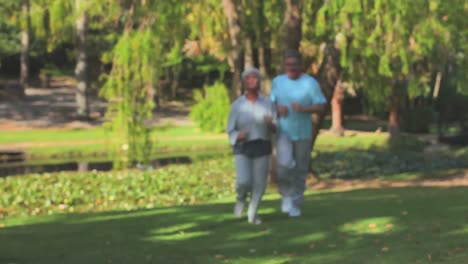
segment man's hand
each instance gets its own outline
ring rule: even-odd
[[[286,117],[288,114],[288,108],[285,106],[279,105],[277,108],[278,115],[282,117]]]
[[[237,138],[238,141],[246,139],[248,135],[248,132],[247,131],[243,131],[243,130],[239,132]]]
[[[303,112],[303,107],[300,105],[294,102],[292,103],[291,104],[291,105],[294,111],[297,112]]]

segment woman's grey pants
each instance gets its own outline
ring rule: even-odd
[[[293,157],[296,163],[294,168],[289,168],[282,166],[278,165],[278,184],[279,190],[283,197],[287,197],[291,198],[294,206],[300,208],[301,205],[304,199],[304,193],[306,189],[306,181],[308,173],[308,168],[310,157],[310,140],[308,139],[306,140],[292,141],[292,145]]]
[[[245,202],[249,193],[251,194],[248,212],[249,219],[253,219],[256,216],[259,204],[267,186],[269,166],[271,155],[267,155],[255,158],[250,158],[244,155],[235,155],[236,177],[236,182],[237,202]]]

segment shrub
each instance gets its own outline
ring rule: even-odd
[[[225,131],[227,123],[230,107],[230,102],[227,87],[221,82],[217,82],[211,86],[205,86],[203,91],[198,90],[194,91],[194,98],[196,102],[191,111],[190,116],[201,130],[208,132],[220,133]]]
[[[432,108],[428,107],[423,107],[425,108],[420,108],[410,109],[403,113],[402,128],[405,131],[411,133],[428,133],[432,122],[434,118],[434,114]]]

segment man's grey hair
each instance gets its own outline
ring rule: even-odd
[[[300,64],[302,62],[302,58],[301,53],[297,50],[291,49],[289,49],[285,51],[284,56],[284,60],[286,60],[288,58],[296,58]]]

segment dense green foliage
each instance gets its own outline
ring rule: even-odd
[[[198,90],[194,92],[194,97],[196,104],[192,108],[190,116],[203,131],[220,133],[226,131],[227,123],[230,108],[230,104],[227,87],[221,82],[217,82],[210,86],[205,86],[202,92]]]
[[[47,214],[53,214],[61,212],[80,212],[122,210],[130,210],[175,205],[193,204],[221,198],[232,194],[234,190],[233,166],[230,159],[216,159],[189,165],[172,166],[151,172],[125,171],[108,173],[94,172],[77,174],[73,173],[48,174],[1,178],[1,192],[0,205],[3,217],[7,216]]]
[[[0,60],[4,57],[6,57],[10,55],[18,53],[20,48],[18,35],[19,36],[17,29],[10,24],[6,21],[2,20],[3,21],[0,21]]]

